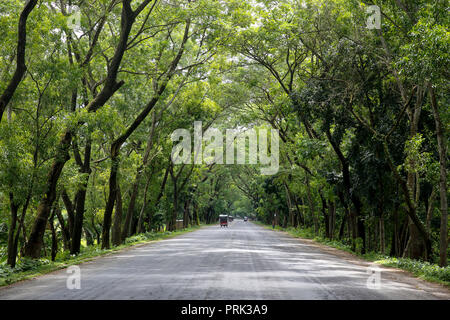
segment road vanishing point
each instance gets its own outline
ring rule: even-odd
[[[379,266],[379,287],[368,285],[368,278],[374,275],[372,264],[346,252],[324,246],[311,241],[294,238],[282,232],[272,231],[250,222],[235,220],[226,228],[221,228],[217,225],[205,227],[173,238],[132,247],[80,264],[81,289],[68,289],[67,280],[70,274],[64,269],[6,287],[0,288],[0,299],[46,299],[52,300],[79,299],[200,300],[296,300],[311,299],[325,300],[372,299],[376,300],[391,299],[450,299],[450,291],[442,286],[418,279],[401,270]]]

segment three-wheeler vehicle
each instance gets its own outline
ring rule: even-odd
[[[219,215],[220,228],[221,227],[228,227],[228,216],[226,215]]]

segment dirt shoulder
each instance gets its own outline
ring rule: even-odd
[[[355,254],[332,247],[326,245],[310,239],[295,237],[285,231],[275,230],[303,243],[316,247],[325,253],[330,254],[357,265],[369,267],[370,266],[376,266],[381,271],[381,279],[385,278],[393,281],[405,283],[415,287],[416,288],[427,292],[434,295],[440,299],[445,299],[450,300],[450,289],[442,284],[427,281],[416,276],[410,272],[398,268],[386,266],[370,261],[366,260]]]

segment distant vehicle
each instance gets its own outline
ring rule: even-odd
[[[228,216],[228,219],[231,223],[234,219],[234,217],[232,216]]]
[[[228,227],[228,216],[226,215],[219,215],[220,228],[221,227]]]
[[[246,215],[244,218],[244,222],[248,221],[248,217]]]

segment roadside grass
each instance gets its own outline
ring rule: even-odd
[[[301,238],[310,239],[314,241],[334,248],[348,252],[366,260],[385,266],[397,268],[410,272],[417,277],[432,282],[438,283],[450,288],[450,266],[444,267],[440,267],[439,265],[412,259],[391,257],[375,252],[369,252],[365,254],[358,253],[353,251],[350,245],[337,240],[332,240],[319,236],[314,235],[313,229],[303,229],[290,227],[285,229],[277,225],[274,230],[286,232],[294,237]],[[253,222],[268,229],[272,229],[272,226],[258,221]]]
[[[140,244],[147,243],[172,238],[179,235],[197,230],[205,225],[203,224],[199,226],[195,226],[171,232],[170,231],[158,232],[149,232],[136,235],[127,238],[123,244],[109,249],[102,249],[98,244],[90,246],[82,247],[79,255],[70,255],[68,251],[58,253],[54,261],[44,258],[36,260],[23,258],[18,261],[15,268],[12,268],[3,261],[0,265],[0,287],[9,285],[16,282],[32,278],[74,265],[92,260],[97,257],[115,252],[130,247]]]

